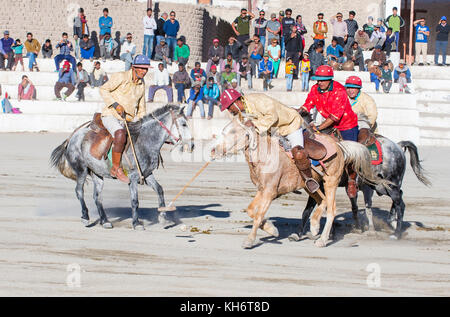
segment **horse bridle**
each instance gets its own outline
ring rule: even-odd
[[[159,124],[176,142],[176,144],[177,144],[183,141],[179,126],[177,120],[178,119],[174,113],[173,110],[170,110],[171,115],[172,119],[172,123],[170,127],[170,129],[160,120],[156,118],[156,117],[152,115],[152,116]],[[179,137],[175,137],[171,131],[171,130],[174,124],[175,125],[178,133]]]

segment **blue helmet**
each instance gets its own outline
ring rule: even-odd
[[[150,60],[147,56],[143,55],[138,55],[134,58],[133,62],[133,66],[135,67],[142,68],[149,68],[151,67]]]

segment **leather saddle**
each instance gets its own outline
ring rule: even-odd
[[[304,148],[308,154],[308,158],[317,161],[325,161],[332,157],[337,152],[335,145],[331,142],[327,136],[319,134],[314,134],[314,140],[311,135],[309,131],[304,131]],[[280,138],[280,145],[287,151],[291,150],[288,140],[285,138]]]
[[[93,157],[99,160],[106,159],[109,150],[113,142],[113,138],[106,128],[104,126],[101,119],[101,113],[95,113],[91,122],[90,126],[91,130],[86,134],[86,138],[90,141],[91,145],[90,152]]]

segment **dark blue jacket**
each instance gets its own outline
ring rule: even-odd
[[[176,19],[174,23],[173,24],[169,18],[164,24],[164,25],[163,29],[167,36],[174,37],[176,37],[178,32],[180,28],[179,22]]]

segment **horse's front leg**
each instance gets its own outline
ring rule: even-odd
[[[374,192],[374,190],[367,185],[363,185],[363,189],[362,187],[365,203],[365,209],[366,215],[368,219],[369,224],[369,228],[368,228],[370,232],[374,232],[375,231],[373,218],[372,205],[372,200]]]
[[[102,202],[102,193],[104,182],[103,178],[99,176],[94,173],[91,173],[92,178],[94,185],[93,197],[96,204],[100,219],[100,223],[105,229],[109,229],[114,228],[112,224],[108,219],[104,210]]]
[[[326,205],[327,213],[327,218],[325,226],[319,240],[318,239],[315,243],[316,246],[321,247],[325,247],[329,239],[333,224],[336,213],[336,204],[335,197],[337,186],[333,186],[329,184],[325,184]]]
[[[132,179],[129,185],[132,213],[132,223],[133,229],[138,230],[143,230],[145,229],[142,223],[139,221],[138,216],[139,201],[138,200],[138,180],[136,179]]]
[[[151,174],[146,178],[146,182],[148,186],[149,186],[157,193],[158,197],[159,208],[158,209],[159,212],[158,221],[165,226],[169,225],[174,223],[174,221],[168,217],[167,212],[166,212],[162,210],[168,209],[164,207],[166,207],[164,195],[164,191],[161,185],[158,183],[153,174]]]

